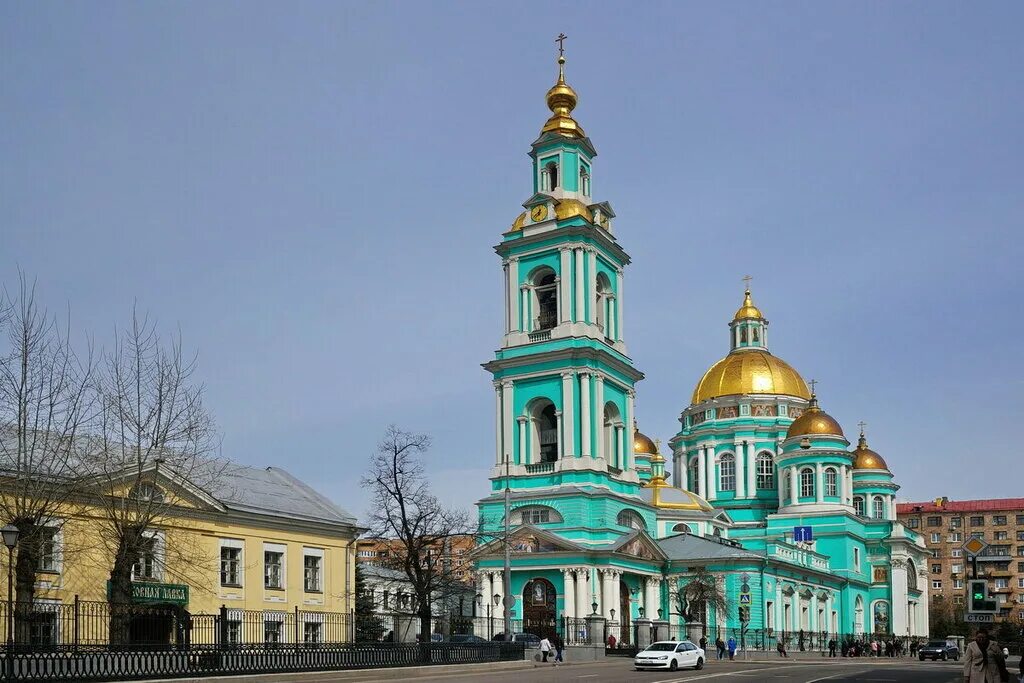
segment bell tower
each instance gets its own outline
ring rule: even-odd
[[[483,365],[494,377],[496,433],[492,491],[503,491],[507,480],[513,492],[563,496],[568,489],[595,488],[633,497],[639,489],[633,449],[634,384],[643,377],[628,358],[623,332],[623,270],[631,261],[613,234],[614,211],[608,203],[593,201],[591,179],[595,148],[573,115],[579,98],[565,78],[565,56],[560,44],[557,81],[545,95],[550,115],[530,149],[533,192],[495,249],[504,269],[504,334],[494,360]],[[607,509],[597,514],[580,504],[552,511],[552,516],[575,528],[592,526],[591,517],[608,518]],[[484,517],[488,499],[479,503]],[[585,540],[598,537],[581,530]]]

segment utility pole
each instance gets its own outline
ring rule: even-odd
[[[503,578],[504,626],[505,638],[510,641],[512,637],[511,624],[511,611],[514,604],[514,599],[511,594],[511,566],[509,529],[510,531],[510,498],[509,469],[509,454],[505,453],[505,460],[504,518],[504,564]]]

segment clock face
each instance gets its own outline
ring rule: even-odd
[[[533,208],[531,212],[531,216],[534,222],[538,222],[544,220],[547,216],[548,211],[546,205],[538,205]]]

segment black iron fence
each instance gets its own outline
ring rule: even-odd
[[[736,651],[773,651],[780,655],[796,652],[818,652],[824,657],[833,656],[911,656],[911,643],[925,643],[929,638],[870,633],[843,633],[807,631],[778,631],[771,629],[708,628],[699,625],[690,626],[672,625],[669,630],[669,638],[675,640],[690,640],[698,644],[702,636],[706,641],[706,650],[709,657],[717,656],[716,645],[719,638],[726,647],[726,657],[730,640],[735,641]],[[871,643],[877,644],[873,649]]]

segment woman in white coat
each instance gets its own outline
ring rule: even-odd
[[[964,683],[1009,683],[1009,674],[1002,651],[996,643],[990,640],[989,635],[986,629],[982,628],[977,631],[975,639],[966,648],[963,673]]]

